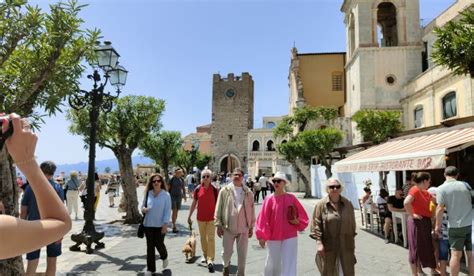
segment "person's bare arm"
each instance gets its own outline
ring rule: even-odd
[[[6,215],[0,215],[0,259],[4,259],[16,256],[35,250],[53,242],[60,240],[71,228],[71,220],[64,206],[55,191],[41,171],[34,157],[35,150],[37,139],[36,135],[32,133],[27,122],[23,120],[17,115],[9,115],[13,122],[14,133],[5,143],[8,151],[20,170],[26,176],[35,195],[39,211],[41,215],[41,220],[33,221],[26,221]],[[3,132],[7,131],[7,124],[3,124]]]
[[[193,200],[193,201],[191,205],[188,217],[188,222],[189,224],[193,222],[192,221],[191,217],[197,205],[197,201],[194,197]]]
[[[438,204],[436,208],[436,212],[435,219],[436,217],[435,224],[435,231],[438,235],[441,231],[441,228],[442,220],[444,212],[445,205],[443,204]]]
[[[422,217],[420,215],[416,214],[413,212],[412,203],[414,199],[415,198],[411,195],[409,195],[405,198],[404,202],[405,210],[406,210],[408,215],[413,217],[415,219],[421,219]]]

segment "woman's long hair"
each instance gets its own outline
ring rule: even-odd
[[[156,179],[154,178],[159,178],[161,181],[161,189],[165,191],[166,191],[166,187],[165,180],[162,176],[162,175],[158,173],[154,173],[156,174],[153,174],[149,177],[148,182],[145,189],[145,193],[149,192],[147,191],[153,190],[153,185],[152,181]]]

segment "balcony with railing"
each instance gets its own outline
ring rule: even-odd
[[[250,151],[249,156],[250,159],[264,159],[268,160],[278,156],[278,152],[276,151]]]

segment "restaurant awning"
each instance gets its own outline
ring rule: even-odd
[[[446,155],[452,152],[458,151],[474,144],[474,127],[469,127],[459,128],[434,132],[430,132],[416,136],[401,137],[373,147],[353,155],[334,164],[333,167],[334,171],[339,173],[346,172],[389,171],[422,170],[446,168]]]

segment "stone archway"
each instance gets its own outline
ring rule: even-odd
[[[240,160],[233,154],[229,154],[225,155],[220,159],[219,166],[221,172],[231,172],[236,168],[241,166]]]

